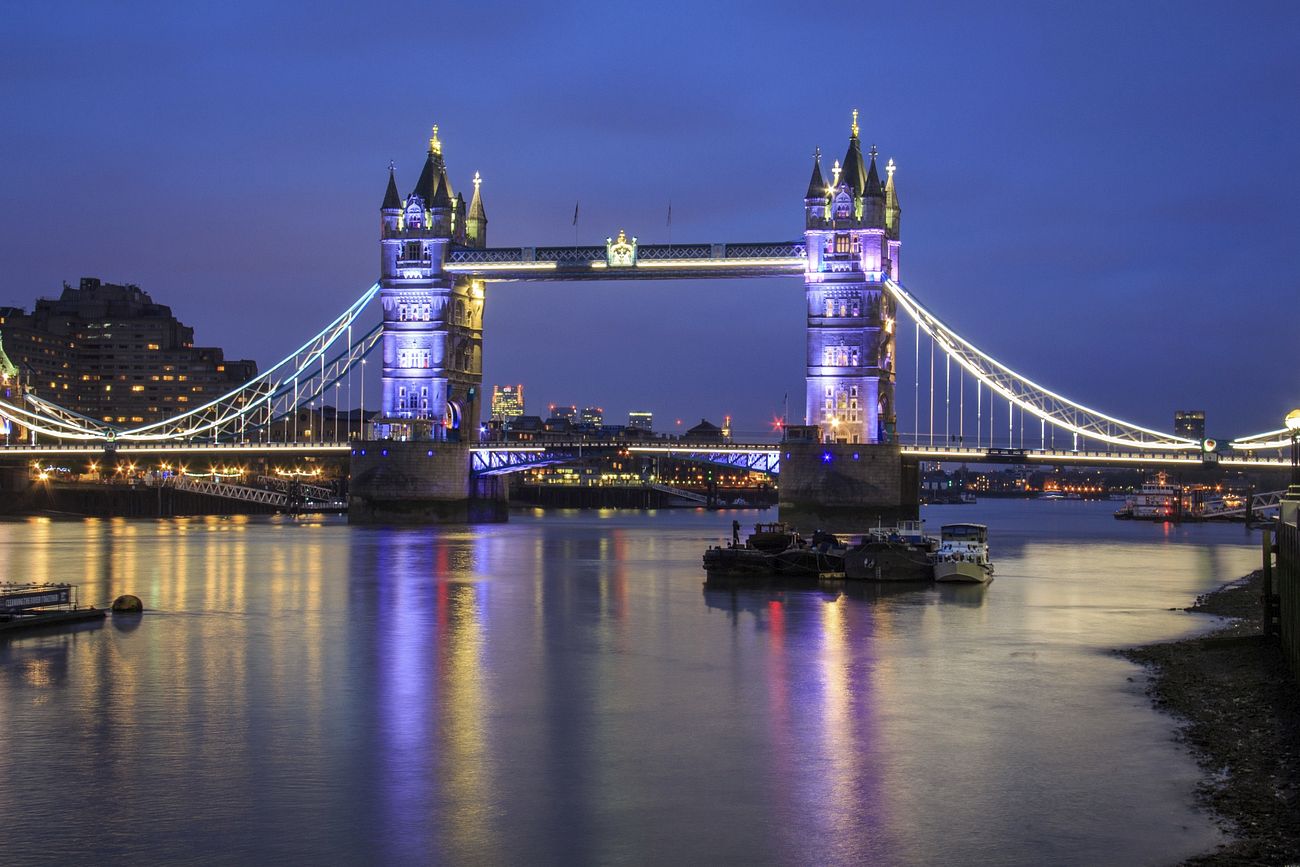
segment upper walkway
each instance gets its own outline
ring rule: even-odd
[[[595,280],[628,279],[671,279],[782,276],[803,274],[805,267],[805,246],[803,242],[712,244],[708,243],[639,245],[621,236],[605,246],[475,248],[452,247],[442,268],[446,272],[494,281]]]

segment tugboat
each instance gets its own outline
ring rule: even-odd
[[[987,583],[993,576],[993,568],[988,555],[988,536],[987,527],[981,524],[960,523],[942,526],[940,545],[934,556],[934,581],[941,582]]]

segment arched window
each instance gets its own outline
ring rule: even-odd
[[[850,351],[849,364],[855,367],[859,365],[860,361],[859,350],[856,348]]]
[[[828,297],[825,301],[825,311],[824,315],[831,318],[834,314],[834,300]]]

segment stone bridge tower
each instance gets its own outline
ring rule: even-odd
[[[482,204],[479,175],[475,174],[472,204],[467,208],[463,196],[452,192],[437,129],[434,125],[423,169],[413,191],[402,200],[392,167],[381,210],[381,299],[383,322],[381,411],[372,428],[375,438],[403,440],[438,440],[468,442],[477,440],[482,396],[482,332],[484,301],[483,282],[447,274],[443,268],[451,245],[485,247],[487,218]]]
[[[882,285],[886,278],[898,279],[900,210],[894,184],[892,159],[886,168],[888,181],[881,184],[874,145],[864,160],[859,137],[858,112],[854,110],[848,149],[842,164],[836,161],[828,184],[817,152],[805,201],[807,336],[806,425],[819,427],[821,441],[851,444],[892,443],[897,439],[894,394],[896,358],[895,307]]]

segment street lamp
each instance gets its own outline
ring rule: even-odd
[[[1295,486],[1300,485],[1300,409],[1294,409],[1285,416],[1285,427],[1290,432],[1291,446],[1291,485]]]

